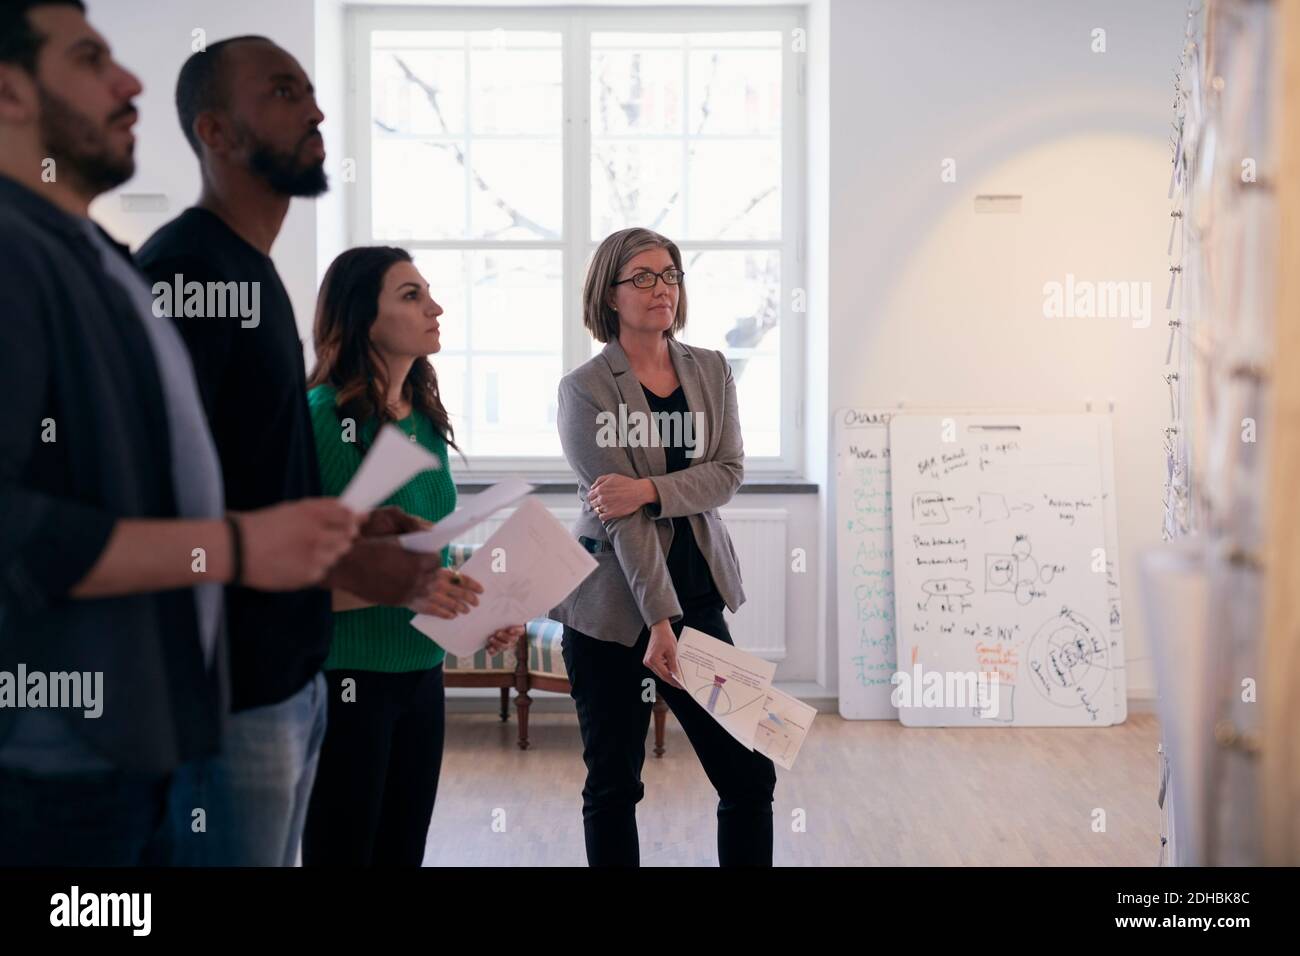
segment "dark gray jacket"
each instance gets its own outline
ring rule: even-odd
[[[13,673],[21,661],[29,671],[102,671],[103,713],[89,720],[79,711],[58,711],[93,751],[121,769],[160,774],[217,749],[226,700],[224,636],[219,642],[212,671],[204,667],[192,589],[103,599],[73,600],[67,595],[99,558],[119,518],[176,518],[166,413],[149,338],[125,291],[105,273],[80,221],[21,185],[0,176],[0,378],[7,403],[0,428],[0,669]],[[7,737],[15,711],[0,707],[0,743]]]
[[[691,412],[703,412],[704,434],[695,436],[702,449],[684,470],[668,474],[663,447],[653,445],[610,446],[601,413],[618,417],[621,403],[629,414],[651,415],[647,400],[620,344],[613,340],[596,356],[562,378],[558,393],[558,424],[563,452],[576,475],[582,511],[573,529],[577,535],[612,543],[614,549],[594,553],[597,567],[549,616],[593,638],[634,646],[642,629],[664,618],[676,620],[683,614],[665,562],[674,533],[672,518],[685,516],[726,606],[734,612],[745,600],[737,557],[717,508],[728,503],[743,481],[743,448],[733,375],[722,352],[689,346],[670,338],[670,356]],[[588,489],[599,476],[610,473],[652,480],[659,494],[659,505],[645,507],[630,515],[602,522],[587,502]]]

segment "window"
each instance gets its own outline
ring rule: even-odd
[[[433,360],[457,437],[476,470],[554,470],[564,468],[555,427],[557,379],[600,349],[581,325],[581,290],[589,257],[603,236],[631,225],[649,226],[677,241],[682,250],[691,310],[684,341],[724,352],[736,378],[749,470],[793,473],[798,467],[797,410],[801,401],[801,315],[790,308],[801,285],[803,107],[798,59],[790,43],[798,15],[769,9],[702,11],[353,10],[349,152],[358,162],[349,210],[352,244],[391,243],[409,248],[443,308],[443,349]]]

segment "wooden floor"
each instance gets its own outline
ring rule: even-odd
[[[778,769],[775,811],[775,863],[782,866],[1017,865],[1154,866],[1159,852],[1159,812],[1155,802],[1158,726],[1154,714],[1134,714],[1123,726],[1095,729],[906,729],[893,722],[845,721],[833,714],[820,714],[793,772]],[[576,718],[570,713],[534,714],[530,751],[515,747],[516,725],[489,714],[449,713],[443,772],[425,860],[428,866],[585,866],[580,795],[584,774]],[[648,757],[643,775],[647,794],[637,809],[643,866],[716,866],[716,797],[678,724],[669,718],[666,756]],[[1105,832],[1093,832],[1096,809],[1105,810]],[[796,833],[792,822],[802,809],[807,829]]]

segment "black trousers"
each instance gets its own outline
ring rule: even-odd
[[[649,628],[643,630],[635,647],[599,640],[565,626],[563,640],[563,654],[578,715],[587,773],[583,794],[583,820],[588,864],[639,866],[639,844],[634,808],[644,795],[641,773],[653,700],[645,693],[650,679],[681,725],[719,796],[717,848],[720,865],[771,866],[773,839],[772,805],[776,776],[772,761],[738,743],[685,692],[661,682],[642,664],[649,641]],[[720,606],[700,609],[685,609],[683,619],[672,626],[675,635],[686,625],[732,644]]]
[[[445,695],[442,665],[432,669],[405,673],[344,670],[326,671],[329,688],[328,721],[303,837],[303,866],[325,865],[374,866],[421,866],[438,786],[445,737]],[[351,701],[344,698],[343,680],[355,680]]]

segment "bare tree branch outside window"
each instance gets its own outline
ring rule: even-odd
[[[779,321],[779,271],[769,256],[759,274],[749,277],[762,283],[763,297],[754,312],[736,316],[724,337],[731,349],[755,349]],[[462,147],[454,142],[425,142],[430,148],[447,151],[468,174],[475,188],[509,219],[509,225],[491,235],[519,228],[541,239],[556,240],[562,238],[553,230],[535,221],[512,203],[482,175],[470,167]],[[593,157],[609,185],[616,218],[630,225],[640,201],[640,169],[629,160],[620,164],[598,145]],[[636,127],[641,119],[641,105],[644,90],[640,54],[629,56],[628,97],[620,97],[603,71],[596,77],[599,93],[596,107],[605,124],[614,110],[622,114],[629,126]],[[440,103],[440,90],[433,83],[421,77],[401,55],[390,54],[406,82],[418,89],[430,106],[443,134],[451,132]],[[695,135],[705,132],[713,113],[712,97],[720,59],[715,52],[710,61],[711,71],[705,85]],[[754,195],[718,229],[719,239],[777,191],[775,184]],[[657,230],[681,200],[680,190],[674,191],[645,225]],[[375,117],[374,124],[377,130],[390,135],[401,131]],[[696,250],[688,259],[687,273],[709,252]],[[732,359],[733,373],[739,378],[747,365],[745,358]]]

